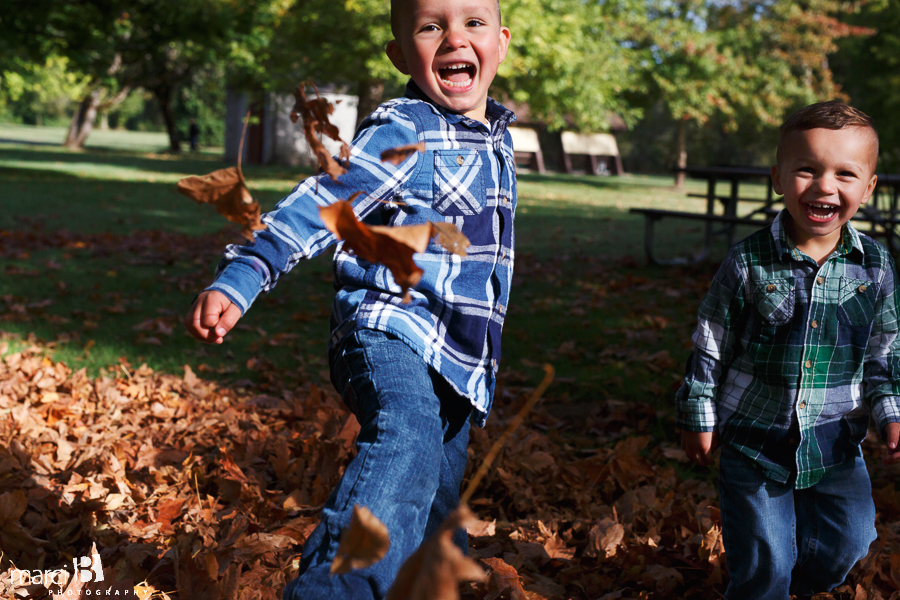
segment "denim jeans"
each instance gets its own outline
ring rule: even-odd
[[[750,459],[735,449],[725,446],[721,451],[719,481],[724,544],[730,581],[725,593],[725,599],[788,600],[789,594],[808,595],[828,591],[841,584],[852,567],[867,554],[869,546],[876,538],[874,523],[875,511],[869,478],[862,457],[851,458],[833,469],[817,485],[804,489],[794,489],[792,481],[784,484],[769,480]]]
[[[332,382],[362,426],[356,442],[358,452],[323,508],[320,522],[304,545],[298,578],[288,584],[283,595],[285,600],[308,600],[381,599],[385,597],[401,565],[431,533],[435,532],[448,515],[459,503],[460,486],[466,465],[471,402],[458,394],[405,343],[389,334],[361,328],[349,336],[331,359]],[[356,504],[366,507],[387,526],[391,545],[386,556],[371,567],[331,578],[329,571],[339,543],[342,530],[349,522]],[[453,541],[467,551],[467,533],[460,528]]]

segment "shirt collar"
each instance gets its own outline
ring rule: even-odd
[[[787,234],[783,220],[788,216],[787,209],[782,209],[778,214],[771,225],[770,230],[775,242],[776,252],[779,257],[785,257],[786,253],[791,258],[802,261],[801,252],[797,250]],[[861,260],[864,255],[863,247],[857,231],[848,223],[842,227],[841,241],[836,251],[838,255],[850,258],[855,254]]]
[[[486,106],[486,116],[488,120],[492,138],[495,144],[501,143],[507,127],[512,121],[516,120],[516,114],[488,96]],[[488,126],[483,123],[447,109],[437,104],[428,97],[411,78],[406,85],[405,97],[422,101],[429,104],[450,123],[461,123],[474,128]]]

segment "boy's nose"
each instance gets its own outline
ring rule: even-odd
[[[835,179],[832,175],[824,174],[816,179],[817,184],[819,191],[823,194],[833,194],[837,191],[837,187]]]
[[[447,29],[443,44],[445,48],[452,50],[467,46],[467,39],[465,36],[464,28],[454,26]]]

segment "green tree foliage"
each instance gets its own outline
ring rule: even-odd
[[[900,111],[900,4],[894,0],[869,0],[861,5],[859,12],[850,18],[850,22],[859,26],[871,28],[874,33],[870,36],[846,38],[838,42],[839,50],[829,59],[836,78],[854,105],[873,117],[881,139],[880,171],[896,172],[900,169],[900,122],[896,119]]]
[[[492,92],[521,104],[527,104],[532,119],[545,121],[552,129],[568,128],[587,131],[602,131],[607,130],[611,113],[616,113],[632,123],[640,114],[640,108],[629,101],[628,94],[638,83],[635,53],[625,44],[623,35],[631,31],[641,2],[618,0],[603,2],[584,2],[580,0],[509,0],[502,3],[504,24],[510,27],[512,34],[508,57],[501,67]]]
[[[7,117],[38,125],[51,123],[55,124],[67,120],[69,107],[73,101],[80,100],[89,84],[89,78],[70,68],[66,57],[51,55],[42,63],[31,62],[21,58],[15,58],[0,74],[0,108]]]
[[[835,40],[841,37],[866,34],[867,30],[843,23],[835,15],[846,13],[846,5],[838,0],[729,0],[647,0],[647,18],[643,27],[638,25],[635,47],[644,52],[643,79],[647,102],[663,104],[676,125],[675,146],[676,167],[684,167],[687,162],[687,133],[690,125],[702,126],[712,119],[727,130],[736,130],[742,122],[752,121],[771,126],[778,125],[787,112],[805,104],[834,97],[839,93],[828,65],[827,55],[836,49]]]

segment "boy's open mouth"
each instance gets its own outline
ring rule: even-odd
[[[804,205],[804,207],[807,213],[812,219],[817,220],[826,221],[832,218],[838,211],[839,207],[832,205],[816,203],[809,203]]]
[[[446,86],[462,88],[471,85],[476,72],[476,68],[473,64],[466,62],[456,62],[439,68],[439,75],[441,80]]]

